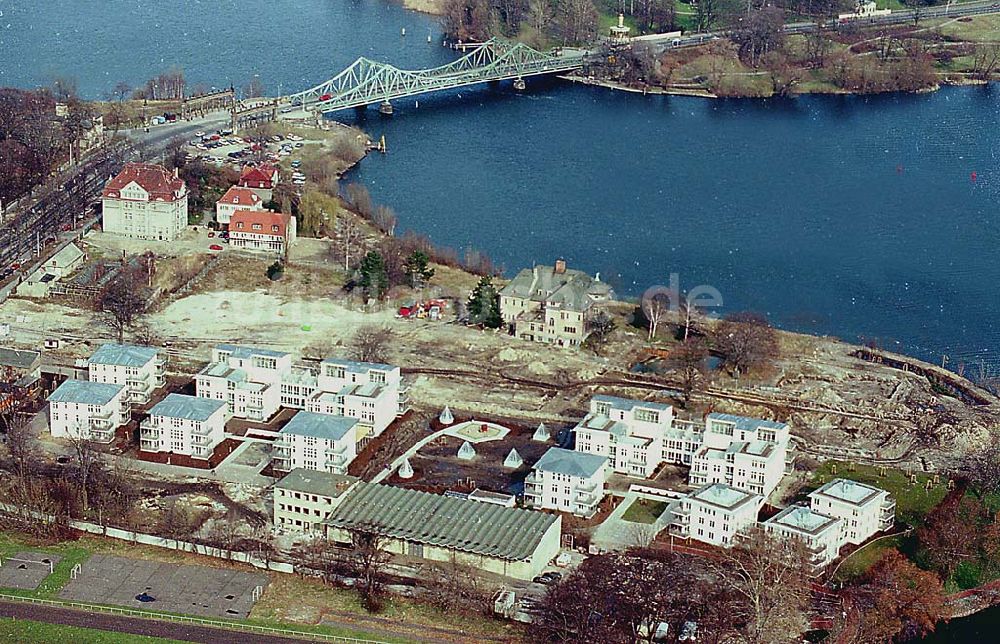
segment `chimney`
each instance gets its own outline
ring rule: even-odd
[[[555,261],[554,270],[554,274],[564,274],[566,271],[566,261],[562,258],[560,258]]]

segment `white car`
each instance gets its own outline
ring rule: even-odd
[[[194,132],[196,137],[203,137],[205,136],[205,132],[201,131]]]

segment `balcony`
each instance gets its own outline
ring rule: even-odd
[[[97,442],[107,443],[112,441],[116,435],[113,427],[100,427],[92,424],[90,434],[91,439]]]
[[[159,445],[159,439],[152,439],[142,438],[140,441],[140,449],[143,451],[158,451]]]
[[[208,436],[211,432],[212,428],[206,423],[196,423],[190,430],[192,436]]]

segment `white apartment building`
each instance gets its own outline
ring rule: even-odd
[[[282,533],[295,533],[311,535],[325,535],[323,523],[335,507],[340,498],[358,484],[359,479],[355,477],[303,469],[295,469],[274,485],[273,521],[275,528]]]
[[[555,510],[589,518],[594,515],[605,493],[606,473],[610,461],[605,456],[552,447],[537,461],[525,481],[524,499],[527,506],[542,509]]]
[[[300,411],[279,431],[279,435],[274,444],[274,469],[282,471],[291,471],[299,468],[336,474],[346,474],[348,466],[357,455],[357,436],[358,420],[343,416]]]
[[[817,512],[804,505],[795,505],[786,508],[763,523],[763,527],[771,533],[790,539],[799,539],[806,549],[814,575],[820,573],[824,567],[838,557],[840,549],[844,544],[843,519]]]
[[[118,384],[126,387],[131,404],[144,404],[148,402],[153,391],[165,384],[165,356],[155,348],[120,344],[104,344],[87,359],[89,380],[95,382]]]
[[[674,519],[670,526],[671,533],[678,537],[693,539],[714,545],[726,547],[732,545],[734,537],[741,531],[755,524],[760,509],[764,501],[764,496],[737,489],[723,483],[713,483],[702,487],[681,499],[674,511]]]
[[[895,513],[895,501],[887,491],[865,484],[844,479],[834,479],[808,495],[810,499],[810,506],[813,511],[843,519],[843,532],[844,542],[857,545],[862,543],[878,532],[890,529],[894,525]]]
[[[232,216],[237,210],[263,210],[263,199],[249,188],[233,185],[227,191],[216,203],[216,221],[220,224],[228,226]]]
[[[154,406],[149,412],[149,417],[140,427],[140,450],[150,452],[168,452],[206,460],[211,457],[216,446],[225,439],[225,425],[227,418],[227,406],[225,401],[171,393],[165,399]]]
[[[707,416],[702,445],[693,457],[689,483],[699,486],[711,483],[722,483],[768,497],[785,474],[788,452],[789,430],[786,424],[777,422],[719,413],[712,413]]]
[[[185,184],[177,175],[158,165],[138,163],[127,163],[122,171],[107,183],[102,194],[102,225],[104,231],[132,238],[166,241],[175,240],[187,227],[188,207],[188,192]]]
[[[406,411],[408,402],[399,367],[389,365],[330,358],[321,362],[316,382],[316,391],[306,402],[306,410],[317,413],[345,416],[358,420],[358,441],[362,447],[371,439],[381,434],[395,419]]]
[[[672,406],[660,403],[637,401],[612,396],[598,395],[590,400],[590,412],[575,428],[576,440],[575,451],[607,457],[612,470],[617,473],[645,478],[651,476],[664,457],[664,438],[673,425],[674,417]]]
[[[196,394],[200,397],[226,401],[229,414],[234,417],[260,421],[267,420],[277,412],[280,406],[282,378],[292,370],[291,354],[271,350],[223,344],[213,348],[212,361],[196,376]]]
[[[53,437],[79,438],[108,443],[114,439],[116,429],[130,421],[130,408],[127,389],[123,385],[70,379],[63,382],[48,398],[50,431]]]

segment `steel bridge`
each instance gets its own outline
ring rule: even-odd
[[[585,65],[587,52],[543,53],[522,44],[492,38],[464,56],[451,63],[432,69],[409,71],[362,57],[332,79],[305,91],[285,97],[283,102],[309,110],[323,113],[375,104],[388,105],[391,100],[492,81],[511,79],[518,81],[526,77],[572,71]]]

